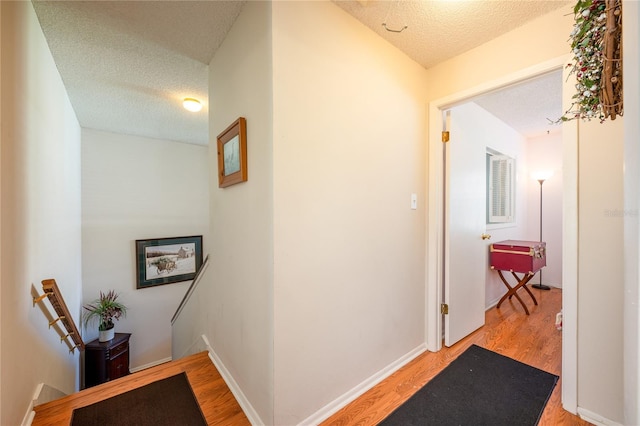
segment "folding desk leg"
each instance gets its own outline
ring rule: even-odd
[[[499,308],[502,302],[508,297],[515,296],[521,304],[527,315],[529,315],[529,311],[525,304],[522,300],[517,293],[517,291],[522,285],[526,284],[526,281],[522,281],[527,277],[523,277],[523,280],[518,279],[518,277],[512,272],[514,276],[518,281],[517,285],[513,287],[510,286],[507,281],[504,277],[501,270],[498,270],[499,275],[504,284],[506,285],[509,290],[500,300],[498,303],[497,308]]]
[[[528,282],[536,275],[534,274],[526,274],[522,279],[526,281],[521,286],[525,289],[532,299],[535,305],[539,305],[536,299],[530,290],[527,286]],[[520,282],[523,281],[515,274],[517,273],[512,272],[512,273],[516,279]]]

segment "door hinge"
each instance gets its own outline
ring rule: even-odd
[[[448,315],[448,313],[449,309],[448,304],[441,304],[441,314]]]
[[[450,135],[449,131],[442,131],[442,142],[445,143],[449,141]]]

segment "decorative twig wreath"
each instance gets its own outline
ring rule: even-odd
[[[622,72],[622,0],[579,0],[574,8],[575,24],[571,34],[573,59],[571,73],[576,75],[576,93],[571,107],[560,120],[565,121],[579,118],[589,120],[596,117],[602,122],[609,118],[615,121],[616,115],[623,115]]]

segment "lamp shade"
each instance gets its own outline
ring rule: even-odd
[[[554,171],[550,170],[538,170],[531,173],[531,177],[536,180],[541,181],[545,181],[552,177]]]

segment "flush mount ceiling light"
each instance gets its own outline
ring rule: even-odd
[[[194,98],[185,98],[183,101],[183,107],[187,110],[193,112],[198,112],[202,109],[202,105],[199,100],[198,100]]]

